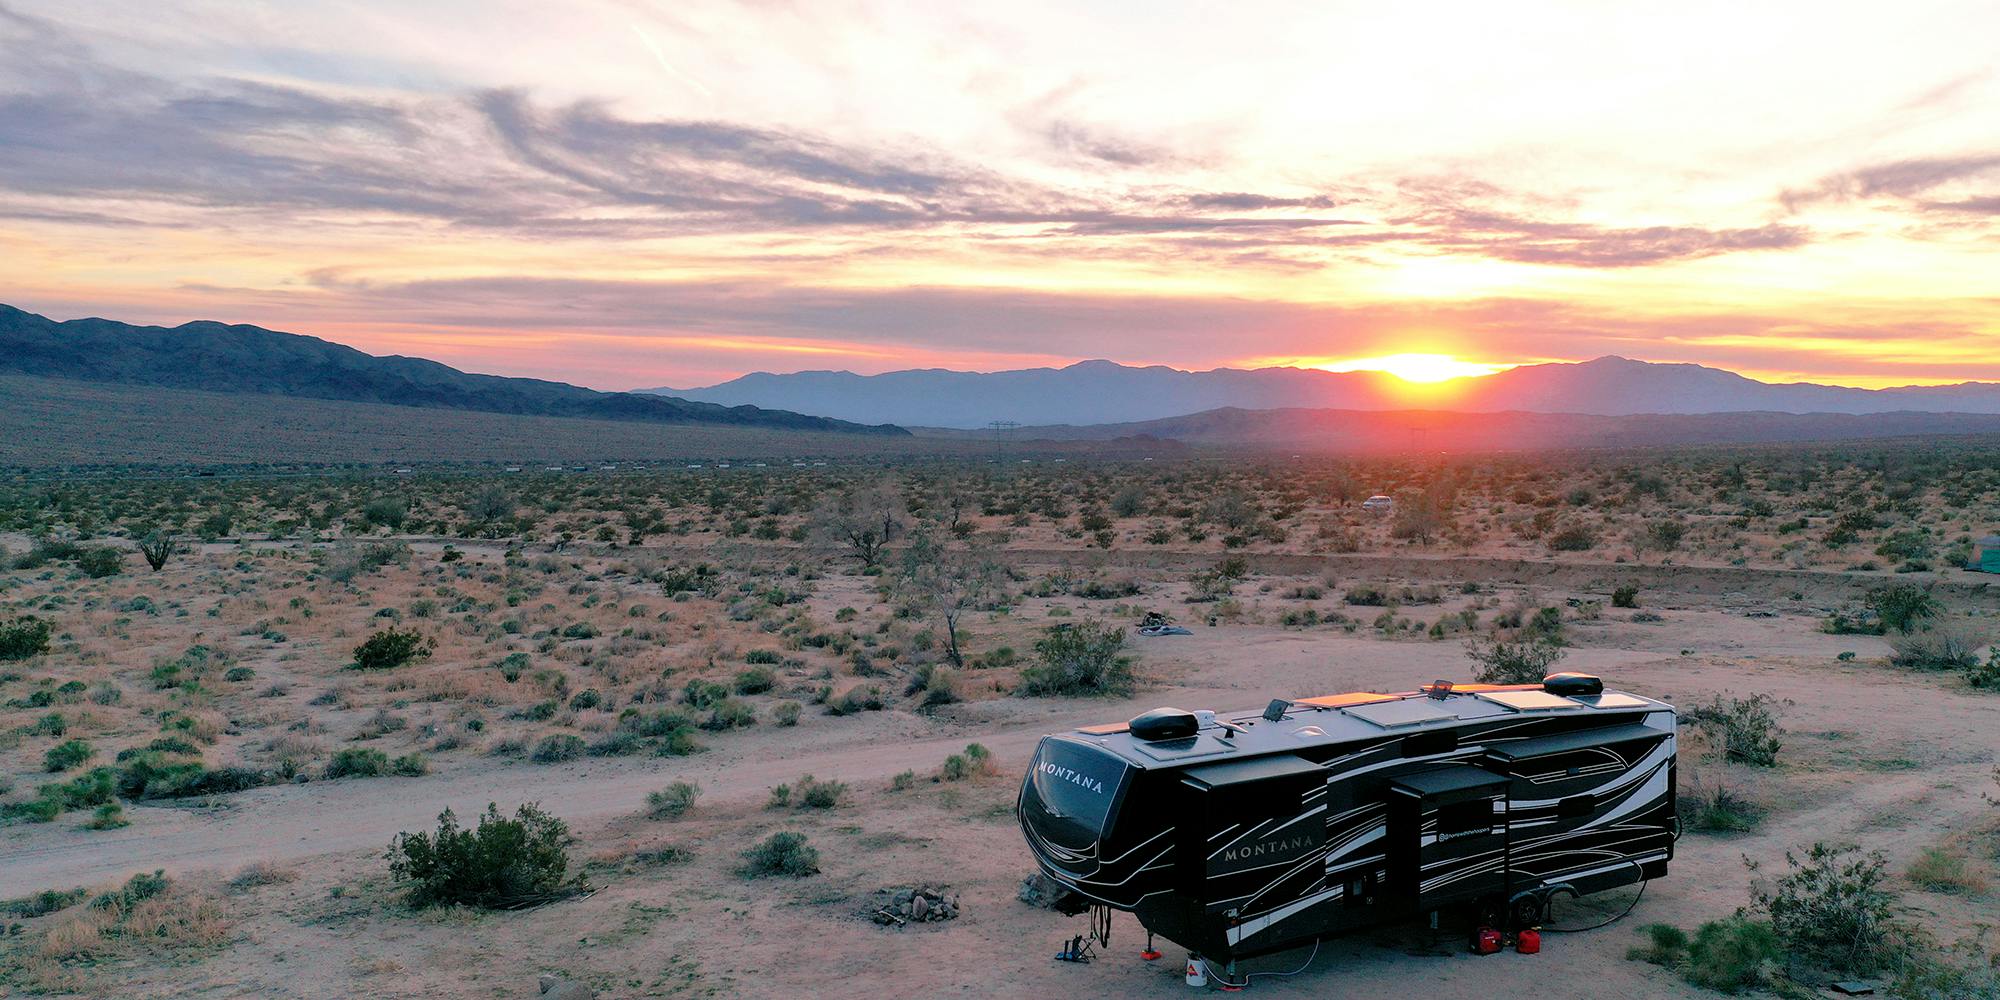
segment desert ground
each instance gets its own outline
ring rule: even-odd
[[[1180,950],[1142,962],[1143,931],[1125,914],[1092,965],[1054,963],[1050,955],[1087,924],[1015,898],[1033,865],[1010,809],[1037,737],[1162,706],[1253,711],[1271,700],[1471,678],[1487,641],[1536,643],[1569,669],[1690,709],[1752,701],[1776,717],[1774,762],[1730,761],[1718,726],[1683,724],[1682,799],[1727,815],[1690,818],[1670,869],[1619,923],[1547,939],[1542,954],[1477,957],[1414,926],[1327,941],[1297,976],[1254,981],[1271,995],[1714,996],[1669,966],[1628,957],[1650,923],[1693,928],[1753,905],[1752,884],[1816,841],[1880,852],[1900,921],[1961,978],[1921,996],[1982,996],[2000,913],[2000,692],[1991,687],[2000,590],[1962,567],[1973,538],[2000,526],[1993,455],[1949,448],[1810,453],[1743,451],[1453,463],[1193,462],[730,463],[732,467],[163,477],[17,478],[0,488],[0,625],[47,631],[0,665],[0,981],[10,993],[117,997],[536,996],[538,974],[557,974],[611,996],[1182,995]],[[570,890],[522,909],[414,908],[386,853],[397,835],[431,830],[446,807],[468,823],[491,803],[508,816],[526,802],[567,823]],[[1118,681],[1102,692],[1038,693],[1039,645],[1055,628],[1088,623],[1120,637]],[[818,855],[815,875],[748,877],[744,852],[778,831],[800,832]],[[913,886],[957,898],[957,919],[884,928],[870,914]],[[1591,925],[1633,903],[1630,889],[1558,909],[1552,927]],[[1909,635],[1874,618],[1890,591],[1926,599]],[[1168,614],[1193,634],[1149,639],[1131,629],[1147,610]],[[679,781],[700,788],[685,809],[648,800]],[[1258,960],[1251,971],[1298,969],[1301,951]],[[1392,514],[1359,509],[1374,492],[1397,496]],[[167,541],[160,569],[140,550]]]

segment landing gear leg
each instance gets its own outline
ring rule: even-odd
[[[1156,961],[1162,957],[1162,953],[1155,949],[1153,942],[1153,933],[1149,931],[1147,935],[1147,941],[1145,949],[1142,951],[1140,957],[1146,961]]]

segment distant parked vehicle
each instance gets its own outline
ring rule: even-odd
[[[1361,507],[1364,511],[1387,511],[1394,508],[1394,499],[1385,495],[1376,495],[1368,498],[1362,502]]]

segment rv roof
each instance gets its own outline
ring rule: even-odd
[[[1570,697],[1548,694],[1538,685],[1455,685],[1440,699],[1422,692],[1380,693],[1357,692],[1294,701],[1281,719],[1271,720],[1260,713],[1218,714],[1218,721],[1235,726],[1234,732],[1206,724],[1196,736],[1152,744],[1132,736],[1124,723],[1079,727],[1074,737],[1100,746],[1143,768],[1215,765],[1243,757],[1293,753],[1304,747],[1435,729],[1526,714],[1628,715],[1633,722],[1649,711],[1671,711],[1671,705],[1609,689],[1600,695]]]

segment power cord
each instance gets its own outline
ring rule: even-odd
[[[1609,926],[1625,918],[1634,910],[1643,896],[1650,880],[1641,881],[1641,888],[1633,900],[1624,911],[1615,916],[1596,924],[1580,928],[1562,928],[1546,927],[1542,928],[1544,933],[1580,933],[1594,930]]]
[[[1202,967],[1223,986],[1235,986],[1239,988],[1250,985],[1250,981],[1259,976],[1267,976],[1280,979],[1295,976],[1312,967],[1312,961],[1320,955],[1320,938],[1312,938],[1312,954],[1306,955],[1306,961],[1290,972],[1244,972],[1243,982],[1230,982],[1230,978],[1216,971],[1216,967],[1208,963],[1208,956],[1202,956]]]

